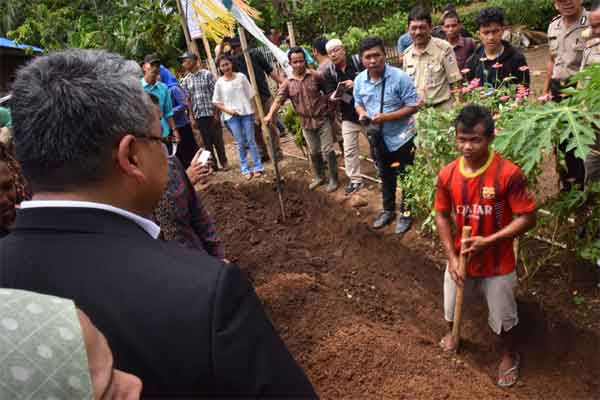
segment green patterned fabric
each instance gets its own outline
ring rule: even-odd
[[[44,400],[83,399],[87,400],[92,398],[92,387],[83,335],[74,303],[69,300],[25,291],[0,288],[0,399],[29,399]]]
[[[0,107],[0,128],[3,127],[11,128],[12,126],[12,122],[10,110],[4,107]]]

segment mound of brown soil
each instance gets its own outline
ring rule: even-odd
[[[487,326],[487,312],[483,302],[466,305],[467,319],[464,326],[464,350],[458,357],[442,354],[436,343],[446,330],[441,308],[442,271],[427,256],[404,246],[393,237],[384,237],[368,229],[366,223],[328,200],[322,194],[305,191],[305,184],[288,180],[285,190],[286,222],[280,220],[276,193],[266,183],[241,186],[226,183],[210,186],[202,196],[216,220],[226,246],[226,257],[240,265],[253,282],[269,314],[292,353],[305,370],[321,396],[327,399],[357,398],[424,399],[585,399],[600,398],[600,343],[595,333],[577,330],[567,323],[542,313],[535,303],[520,303],[523,365],[521,381],[516,389],[504,390],[495,387],[498,347]]]

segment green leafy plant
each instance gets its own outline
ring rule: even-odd
[[[301,124],[299,117],[291,104],[286,104],[280,112],[282,119],[282,121],[286,127],[287,130],[293,135],[294,141],[296,145],[304,154],[306,157],[306,142],[303,135],[302,131]]]
[[[456,111],[442,112],[434,108],[427,108],[419,113],[416,126],[418,134],[415,140],[417,148],[414,164],[407,168],[407,174],[402,185],[403,189],[406,194],[406,203],[414,217],[423,222],[421,228],[423,232],[430,233],[435,232],[433,204],[435,193],[437,175],[442,167],[458,156],[454,146],[455,133],[453,123],[456,116]]]

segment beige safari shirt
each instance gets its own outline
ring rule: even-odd
[[[600,38],[595,38],[586,42],[586,47],[583,53],[582,63],[581,66],[581,70],[591,65],[596,64],[600,64]]]
[[[582,32],[589,26],[588,10],[583,9],[581,18],[577,23],[568,28],[564,26],[563,18],[560,16],[554,19],[549,26],[548,31],[548,35],[549,49],[550,53],[555,59],[553,74],[552,79],[565,80],[579,71],[581,66],[585,45],[585,41],[581,36]]]
[[[403,64],[403,68],[408,75],[413,79],[419,95],[424,95],[425,103],[429,105],[437,105],[443,103],[451,98],[451,92],[450,85],[461,80],[462,76],[458,66],[453,47],[447,42],[441,39],[432,37],[429,43],[421,55],[415,54],[414,44],[408,47],[404,54]]]

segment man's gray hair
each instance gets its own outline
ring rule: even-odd
[[[109,170],[112,151],[123,136],[129,134],[148,136],[150,132],[152,121],[152,106],[142,87],[139,76],[127,61],[119,55],[99,50],[68,50],[37,58],[19,71],[13,86],[12,110],[13,132],[17,158],[21,165],[23,173],[34,190],[56,191],[97,182],[103,179]]]

